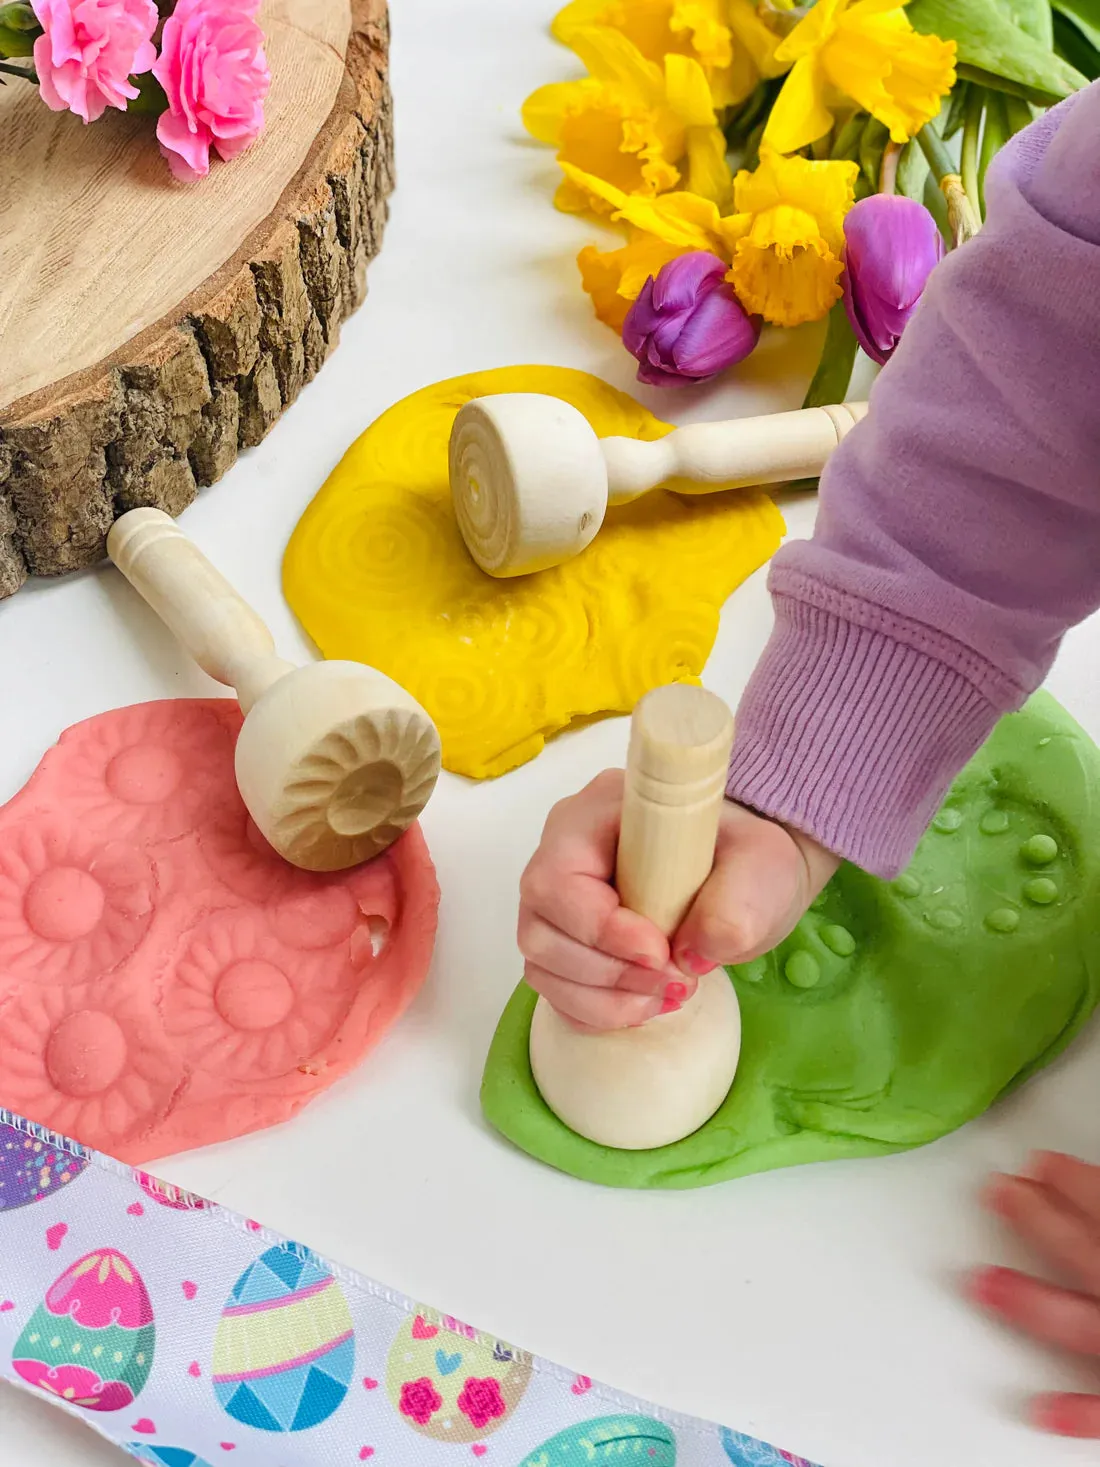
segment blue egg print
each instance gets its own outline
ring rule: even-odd
[[[241,1274],[223,1310],[215,1338],[212,1377],[217,1400],[228,1415],[248,1426],[271,1432],[297,1432],[316,1426],[334,1413],[344,1400],[354,1371],[355,1342],[350,1309],[335,1279],[304,1251],[284,1245],[268,1249]]]
[[[67,1143],[67,1148],[58,1146],[4,1123],[0,1123],[0,1213],[31,1204],[55,1192],[77,1178],[88,1166],[81,1149],[74,1143]]]
[[[189,1450],[174,1447],[151,1445],[144,1443],[135,1442],[126,1444],[123,1449],[139,1462],[151,1467],[209,1467],[208,1463]]]
[[[781,1450],[757,1439],[723,1428],[721,1434],[723,1447],[733,1467],[817,1467],[805,1459]]]
[[[590,1467],[599,1463],[633,1464],[637,1467],[674,1467],[676,1456],[676,1440],[670,1428],[660,1421],[639,1415],[624,1414],[585,1421],[559,1433],[545,1442],[523,1460],[521,1467]]]

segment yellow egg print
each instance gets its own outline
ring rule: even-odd
[[[438,1324],[425,1312],[419,1312],[404,1321],[388,1356],[387,1388],[391,1402],[408,1426],[432,1439],[463,1444],[479,1442],[507,1420],[521,1400],[532,1375],[529,1360],[506,1343],[486,1338],[453,1320]]]

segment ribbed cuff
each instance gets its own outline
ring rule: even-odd
[[[1023,692],[999,706],[989,695],[1001,678],[992,668],[983,691],[954,667],[911,642],[930,640],[927,628],[920,637],[898,635],[811,603],[781,594],[775,596],[776,628],[740,703],[727,793],[731,799],[814,837],[823,846],[875,875],[890,879],[903,870],[956,775],[986,740],[1001,713],[1023,702]]]

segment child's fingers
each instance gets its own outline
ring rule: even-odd
[[[1074,1393],[1052,1393],[1036,1397],[1032,1404],[1032,1419],[1037,1426],[1046,1431],[1065,1436],[1089,1439],[1100,1438],[1100,1397]]]
[[[1085,1295],[1066,1290],[1008,1269],[994,1267],[977,1270],[968,1281],[967,1292],[976,1303],[1023,1331],[1044,1342],[1077,1354],[1100,1355],[1100,1301]]]
[[[625,961],[661,968],[669,961],[668,942],[652,922],[623,908],[610,882],[613,875],[621,814],[623,779],[622,771],[607,771],[577,795],[556,805],[548,818],[540,845],[520,880],[522,907],[587,947],[598,948]]]
[[[562,976],[574,983],[604,988],[618,987],[653,996],[663,993],[665,985],[678,974],[656,966],[640,966],[579,942],[529,909],[521,908],[518,927],[518,943],[524,959],[549,972]]]
[[[983,1199],[988,1207],[1009,1222],[1015,1231],[1076,1283],[1100,1295],[1100,1234],[1087,1217],[1055,1190],[1029,1178],[995,1175],[986,1188]]]
[[[1093,1165],[1064,1154],[1044,1151],[1035,1153],[1029,1163],[1028,1172],[1035,1180],[1058,1192],[1096,1225],[1100,1232],[1100,1166]]]
[[[675,961],[686,972],[700,974],[721,963],[743,962],[771,949],[788,934],[811,900],[805,864],[797,846],[784,828],[729,803],[723,811],[714,867],[673,941]]]
[[[572,982],[529,962],[525,966],[524,976],[527,983],[565,1017],[587,1028],[603,1031],[625,1028],[645,1022],[660,1013],[663,1000],[658,996],[633,993],[623,990],[600,988]]]

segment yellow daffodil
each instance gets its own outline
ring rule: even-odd
[[[819,0],[777,48],[776,60],[793,66],[769,117],[763,139],[780,153],[794,152],[826,135],[833,125],[833,113],[849,98],[889,128],[893,142],[905,143],[940,111],[942,97],[954,86],[956,43],[917,33],[895,0]]]
[[[780,74],[769,69],[778,40],[758,17],[752,0],[572,0],[553,20],[553,34],[566,45],[571,47],[578,32],[596,26],[610,28],[623,34],[646,60],[662,64],[666,55],[675,54],[696,60],[704,71],[716,108],[723,109],[746,100],[761,76]]]
[[[684,181],[689,189],[720,204],[728,201],[731,179],[725,156],[725,144],[704,70],[697,60],[677,53],[665,56],[663,67],[645,57],[625,35],[606,27],[577,27],[569,42],[588,68],[590,75],[582,80],[546,85],[530,96],[523,109],[523,122],[533,137],[557,147],[559,161],[567,175],[555,198],[558,207],[567,212],[607,212],[607,204],[573,185],[567,165],[609,183],[626,194],[659,195]]]
[[[776,324],[791,326],[822,318],[841,295],[843,218],[854,202],[854,185],[859,172],[857,163],[836,161],[813,162],[801,157],[786,158],[766,150],[755,173],[740,172],[734,182],[735,218],[747,221],[734,249],[729,279],[746,310]]]
[[[734,182],[734,213],[723,216],[713,202],[685,192],[671,192],[655,198],[628,195],[606,182],[567,166],[565,171],[578,192],[602,200],[614,220],[626,223],[633,231],[627,244],[612,252],[582,251],[579,261],[583,281],[599,317],[619,329],[628,304],[637,297],[646,278],[670,258],[690,250],[707,250],[724,258],[731,265],[727,276],[746,310],[776,325],[791,326],[822,318],[841,294],[843,218],[852,204],[858,169],[856,163],[785,158],[768,150],[754,173],[740,172]]]

